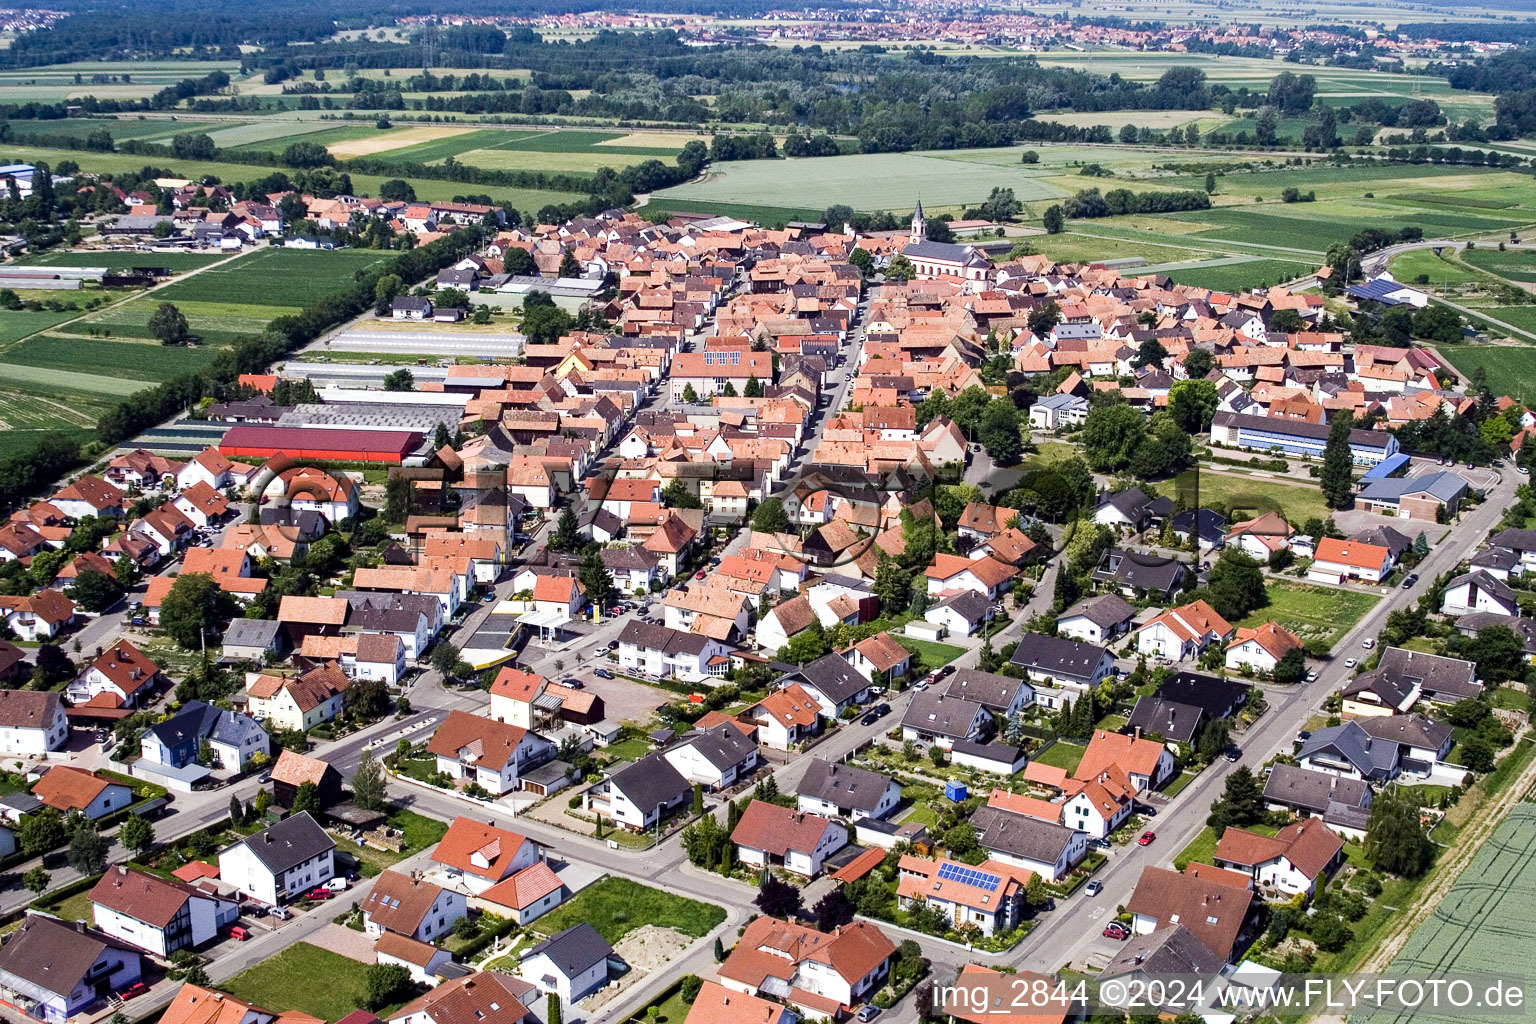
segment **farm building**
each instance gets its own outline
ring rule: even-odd
[[[375,431],[334,428],[299,428],[239,425],[227,432],[219,444],[219,451],[227,457],[245,459],[264,459],[282,453],[299,460],[372,462],[400,464],[422,444],[422,435],[414,431]]]

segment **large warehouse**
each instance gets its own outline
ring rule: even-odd
[[[422,445],[423,434],[415,431],[365,430],[313,427],[287,427],[252,425],[237,425],[226,433],[218,446],[221,453],[230,458],[265,459],[281,453],[298,460],[370,462],[400,464]]]

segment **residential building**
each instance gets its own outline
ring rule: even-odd
[[[869,681],[861,675],[840,655],[833,653],[801,666],[779,678],[779,685],[785,687],[797,684],[820,705],[822,717],[836,721],[845,709],[868,700]]]
[[[972,701],[931,690],[915,694],[902,718],[902,735],[904,740],[911,740],[926,746],[936,745],[949,750],[958,741],[979,741],[991,733],[992,719],[986,708]]]
[[[1016,715],[1032,703],[1034,690],[1027,682],[1007,676],[967,668],[955,671],[941,686],[941,692],[947,696],[964,699],[979,704],[990,714],[1006,718]]]
[[[698,784],[708,791],[721,791],[748,779],[756,772],[759,761],[757,745],[735,723],[722,723],[707,728],[697,729],[679,742],[664,749],[661,755],[691,784]]]
[[[1127,727],[1137,734],[1160,738],[1166,742],[1174,742],[1188,746],[1193,746],[1206,717],[1200,708],[1153,695],[1139,697],[1127,721]]]
[[[1381,653],[1376,670],[1385,673],[1391,678],[1418,683],[1421,696],[1433,703],[1449,705],[1461,700],[1475,698],[1483,694],[1485,686],[1477,680],[1477,665],[1472,661],[1395,647],[1386,647]]]
[[[302,811],[233,844],[219,854],[220,879],[261,903],[275,905],[298,897],[333,878],[335,843],[307,811]]]
[[[1489,613],[1513,616],[1520,616],[1521,612],[1515,593],[1507,584],[1482,570],[1475,570],[1449,580],[1444,589],[1440,610],[1444,615],[1459,616],[1472,613]]]
[[[542,1001],[538,987],[512,975],[495,972],[476,972],[467,976],[447,981],[390,1014],[385,1024],[519,1024],[534,1024],[541,1019],[528,1008]]]
[[[800,811],[845,819],[851,822],[865,817],[884,818],[901,802],[901,786],[892,779],[882,774],[839,762],[812,757],[798,786],[797,806]]]
[[[1330,873],[1343,863],[1345,841],[1322,822],[1305,819],[1284,826],[1272,837],[1230,826],[1220,836],[1215,856],[1215,866],[1251,875],[1259,891],[1273,893],[1282,900],[1300,895],[1310,898]]]
[[[45,805],[66,815],[77,810],[91,820],[96,820],[125,809],[134,801],[132,788],[107,776],[68,765],[57,765],[48,770],[32,787],[31,794]]]
[[[1173,558],[1111,547],[1106,551],[1091,574],[1091,578],[1096,585],[1117,590],[1125,596],[1134,599],[1169,599],[1181,586],[1187,571],[1185,563]]]
[[[235,922],[239,915],[237,903],[200,888],[120,865],[108,868],[90,892],[95,926],[104,934],[160,957],[167,957],[175,951],[196,949],[216,939],[221,928]]]
[[[342,708],[343,695],[351,682],[337,662],[332,661],[295,676],[283,676],[263,673],[248,675],[246,691],[249,711],[253,717],[270,722],[275,728],[296,731],[306,731],[337,716]]]
[[[823,721],[820,703],[798,683],[791,683],[769,694],[761,701],[745,709],[742,714],[758,726],[758,740],[761,745],[774,749],[787,751],[819,732]]]
[[[855,644],[843,654],[853,668],[873,684],[884,686],[907,674],[912,655],[888,633],[880,632]]]
[[[1019,924],[1025,907],[1024,892],[1032,872],[997,861],[986,861],[974,866],[945,858],[932,861],[908,854],[900,858],[897,894],[897,905],[909,911],[923,906],[939,911],[954,929],[973,927],[986,936],[1007,932]]]
[[[194,782],[207,776],[210,769],[217,768],[230,771],[243,771],[254,755],[268,756],[270,749],[269,735],[256,721],[240,713],[215,707],[199,700],[192,700],[183,705],[174,715],[146,729],[140,739],[140,762],[135,771],[148,768],[170,785],[188,792]]]
[[[1056,619],[1058,634],[1076,640],[1101,646],[1106,646],[1128,630],[1136,612],[1135,607],[1114,592],[1082,599],[1067,609]]]
[[[142,962],[138,949],[105,933],[30,911],[0,950],[0,1000],[32,1019],[58,1024],[106,1005],[108,997],[140,981]]]
[[[472,896],[478,896],[544,859],[544,850],[539,844],[520,834],[460,815],[453,821],[432,854],[434,869],[450,887],[465,889]]]
[[[466,895],[455,890],[441,887],[429,881],[394,871],[385,871],[376,878],[370,891],[361,904],[364,932],[374,938],[388,931],[419,941],[430,943],[449,932],[456,921],[467,914]]]
[[[731,835],[737,851],[737,859],[745,864],[758,867],[781,866],[787,871],[808,878],[819,876],[825,858],[848,844],[848,834],[845,824],[827,817],[754,799],[748,804]]]
[[[633,619],[626,623],[618,639],[618,662],[624,669],[660,678],[676,678],[684,682],[699,683],[713,680],[724,675],[728,667],[728,645],[699,633],[682,631]]]
[[[56,691],[43,691],[0,689],[0,754],[39,757],[62,746],[68,735],[68,723],[60,696]]]
[[[1122,771],[1139,793],[1160,787],[1171,777],[1175,764],[1173,756],[1165,745],[1143,738],[1100,730],[1096,730],[1074,775],[1077,779],[1087,779],[1112,766]]]
[[[1372,795],[1371,785],[1362,779],[1343,778],[1286,764],[1276,764],[1265,783],[1263,794],[1268,808],[1272,810],[1286,810],[1303,817],[1321,820],[1330,828],[1347,838],[1362,840],[1366,834]]]
[[[691,798],[691,783],[660,753],[652,753],[612,773],[583,793],[583,808],[601,817],[606,817],[633,831],[642,831],[657,826],[660,820],[680,807]]]
[[[1340,584],[1347,580],[1357,580],[1368,583],[1379,583],[1390,573],[1393,561],[1389,550],[1383,546],[1324,537],[1316,541],[1313,563],[1308,568],[1308,580]]]
[[[90,703],[92,707],[125,708],[137,706],[144,687],[152,687],[163,679],[158,666],[141,651],[126,639],[121,639],[98,655],[76,679],[70,681],[66,689],[66,698],[73,706]]]
[[[564,1004],[569,1005],[589,995],[605,985],[608,980],[609,959],[615,957],[612,948],[588,922],[581,922],[535,945],[523,953],[517,973],[522,979],[537,986],[544,992],[557,995]]]
[[[1243,671],[1272,673],[1280,661],[1292,650],[1305,651],[1305,644],[1297,635],[1271,621],[1254,628],[1237,628],[1225,649],[1225,662],[1228,669]]]
[[[934,555],[934,563],[925,570],[929,595],[938,595],[960,590],[974,591],[993,601],[1009,589],[1018,571],[1015,567],[990,556],[970,559],[955,555],[941,553]]]
[[[569,890],[545,861],[537,861],[522,869],[473,898],[470,904],[477,908],[514,921],[525,926],[561,904],[570,894]]]
[[[798,1017],[792,1009],[776,1002],[728,989],[714,981],[704,981],[688,1011],[683,1024],[798,1024]]]
[[[772,994],[805,1015],[837,1019],[873,996],[886,981],[897,948],[876,926],[860,920],[825,934],[799,924],[762,916],[750,921],[737,944],[718,971],[722,987],[751,995]]]
[[[1074,690],[1081,692],[1095,687],[1114,670],[1114,659],[1108,649],[1102,646],[1034,633],[1026,633],[1021,636],[1011,659],[1013,665],[1024,670],[1031,682]]]
[[[437,770],[466,785],[476,784],[495,798],[519,788],[519,773],[535,768],[554,757],[555,747],[550,741],[529,730],[453,709],[445,717],[427,744],[427,751],[436,758]]]
[[[1088,853],[1085,833],[1058,823],[993,806],[984,806],[977,809],[970,821],[977,834],[977,841],[992,859],[1039,874],[1046,882],[1055,882],[1066,876]]]
[[[1143,869],[1126,908],[1132,915],[1132,932],[1136,935],[1146,935],[1176,924],[1183,925],[1223,962],[1230,962],[1252,905],[1253,894],[1250,888],[1226,884],[1226,880],[1188,872],[1182,873],[1148,865]]]
[[[1171,609],[1145,623],[1135,631],[1137,649],[1140,654],[1176,661],[1197,657],[1211,643],[1224,643],[1233,634],[1233,627],[1204,600],[1198,600]]]

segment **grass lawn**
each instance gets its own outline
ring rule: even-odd
[[[1075,771],[1086,751],[1085,746],[1058,740],[1033,759],[1039,763],[1061,768],[1070,774]]]
[[[583,921],[590,923],[611,945],[632,930],[646,924],[673,928],[695,938],[702,937],[725,919],[725,910],[717,906],[679,896],[623,878],[608,876],[581,891],[571,900],[538,920],[537,930],[550,936]]]
[[[1191,507],[1211,508],[1219,504],[1229,512],[1229,521],[1255,516],[1271,511],[1279,512],[1297,527],[1309,517],[1326,518],[1329,514],[1319,487],[1311,482],[1291,483],[1281,479],[1249,476],[1208,470],[1203,472],[1197,467],[1175,477],[1176,493]]]
[[[637,760],[652,750],[649,740],[642,736],[632,736],[603,748],[598,751],[601,755],[621,761],[632,761]]]
[[[1426,287],[1437,288],[1444,285],[1454,285],[1487,280],[1484,276],[1471,269],[1436,255],[1433,250],[1414,250],[1395,257],[1389,262],[1389,269],[1397,281],[1415,283],[1421,274],[1427,276]]]
[[[367,965],[310,943],[299,943],[228,979],[220,987],[233,996],[278,1013],[295,1010],[331,1021],[337,1020],[361,1006]],[[403,1003],[378,1011],[385,1014]]]
[[[400,829],[403,833],[404,847],[399,853],[357,845],[340,832],[331,833],[338,843],[338,853],[351,855],[358,863],[357,871],[367,877],[375,877],[405,858],[439,842],[447,830],[448,824],[408,810],[395,810],[388,815],[386,822],[389,826]]]
[[[1495,707],[1516,709],[1523,711],[1529,711],[1532,705],[1532,698],[1527,692],[1507,686],[1501,686],[1491,690],[1491,696]]]
[[[1176,869],[1182,871],[1189,862],[1213,864],[1218,838],[1213,828],[1206,826],[1174,859],[1173,864]]]
[[[87,889],[46,907],[46,912],[67,923],[83,920],[91,924],[94,920],[94,914],[91,890]]]
[[[1198,777],[1198,773],[1185,770],[1176,778],[1162,789],[1163,795],[1171,799],[1179,794],[1186,788]]]
[[[1234,625],[1251,628],[1272,620],[1301,637],[1304,642],[1319,644],[1331,649],[1350,628],[1380,600],[1379,596],[1330,587],[1303,583],[1282,579],[1270,579],[1266,588],[1270,602]]]
[[[923,668],[930,670],[942,667],[966,652],[964,647],[900,636],[895,638],[899,644],[917,656]]]

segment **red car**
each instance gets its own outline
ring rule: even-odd
[[[1148,846],[1152,844],[1156,838],[1155,832],[1148,830],[1143,833],[1137,840],[1138,845],[1143,846]]]
[[[231,939],[238,941],[247,941],[250,937],[250,932],[242,926],[236,925],[228,929],[228,934]]]
[[[147,992],[149,987],[142,982],[137,982],[118,993],[120,999],[125,1000],[130,1000]]]
[[[696,575],[696,580],[705,580],[708,574],[706,570],[700,570]]]
[[[330,890],[324,887],[318,887],[307,892],[303,898],[310,900],[317,901],[327,900],[335,896]]]
[[[1118,922],[1110,922],[1103,930],[1103,936],[1112,938],[1118,940],[1127,940],[1130,936],[1130,930],[1124,925]]]

